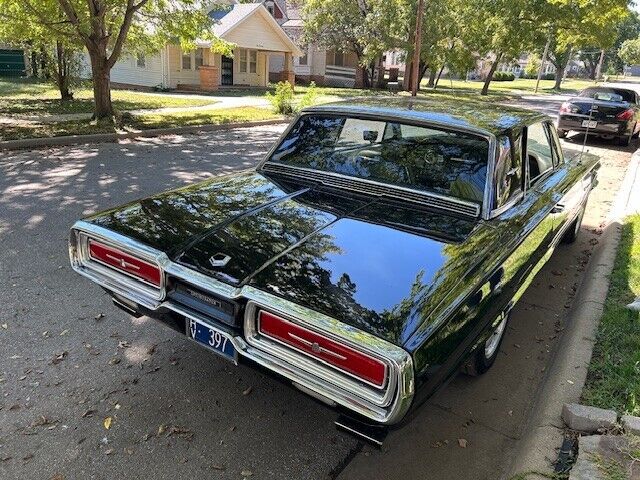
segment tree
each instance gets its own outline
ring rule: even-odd
[[[114,111],[111,99],[110,72],[124,51],[157,51],[168,42],[179,42],[185,47],[193,47],[197,38],[212,40],[215,50],[226,51],[229,45],[214,37],[212,30],[212,22],[200,0],[0,0],[0,22],[10,22],[20,26],[27,33],[31,28],[44,32],[66,44],[82,45],[87,51],[90,59],[94,98],[94,119],[113,118]]]
[[[478,46],[483,49],[480,53],[485,54],[489,52],[493,54],[491,58],[491,65],[481,92],[482,95],[486,95],[494,73],[500,63],[515,60],[524,51],[528,49],[537,33],[537,28],[534,23],[525,19],[531,8],[529,0],[497,0],[490,2],[479,2],[476,7],[478,19],[484,24],[485,32],[482,36],[483,41]]]
[[[629,15],[628,0],[599,0],[595,1],[583,0],[545,0],[539,6],[539,24],[547,26],[551,39],[549,53],[549,59],[556,68],[556,75],[554,89],[560,89],[565,70],[574,50],[583,49],[596,51],[599,57],[601,51],[611,48],[616,38],[616,31],[619,24]]]
[[[640,64],[640,37],[628,40],[623,42],[618,52],[618,55],[623,62],[628,65],[633,65]]]
[[[375,67],[376,61],[383,53],[393,47],[398,45],[398,39],[393,36],[398,27],[400,0],[307,0],[303,6],[302,13],[304,20],[304,37],[307,42],[315,42],[328,49],[344,52],[355,52],[360,69],[371,69],[363,78],[365,88],[370,86],[372,78],[371,73]]]
[[[79,80],[79,52],[82,46],[65,38],[53,37],[47,29],[38,24],[26,24],[22,22],[0,21],[0,42],[8,44],[31,51],[33,55],[34,63],[42,65],[42,76],[53,79],[59,89],[61,101],[73,99],[72,88]],[[16,4],[4,6],[13,8],[15,14]],[[62,12],[58,9],[57,18],[61,18]]]

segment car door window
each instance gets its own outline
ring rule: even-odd
[[[553,151],[550,140],[548,129],[543,121],[530,125],[527,129],[527,163],[529,171],[529,182],[532,186],[547,173],[553,169]]]
[[[564,157],[562,149],[558,135],[554,126],[550,124],[546,125],[549,135],[552,139],[553,149],[553,164],[555,168],[564,162]]]
[[[513,145],[509,137],[505,136],[499,139],[498,144],[498,154],[496,163],[495,174],[496,195],[495,208],[498,209],[507,205],[521,196],[522,192],[522,175],[523,171],[521,163],[521,155],[518,148],[516,148],[519,144],[519,136],[514,137]]]

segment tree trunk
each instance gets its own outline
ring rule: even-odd
[[[60,41],[56,41],[56,69],[55,76],[56,83],[60,92],[61,100],[64,101],[68,101],[73,99],[73,95],[70,90],[70,66],[67,61],[68,54],[65,50],[64,47]]]
[[[428,80],[427,87],[435,88],[435,81],[437,73],[435,68],[433,67],[436,67],[432,65],[430,69],[429,78]]]
[[[412,62],[407,57],[407,61],[405,63],[405,70],[403,80],[403,90],[407,91],[411,91],[412,87],[411,82]]]
[[[110,73],[110,69],[108,65],[106,48],[96,48],[95,50],[88,49],[91,60],[94,100],[94,113],[93,118],[98,120],[103,119],[114,117],[114,111],[111,98]]]
[[[484,83],[483,87],[481,91],[481,95],[487,95],[490,83],[497,68],[502,56],[502,53],[498,53],[494,61],[491,66]]]
[[[445,67],[445,65],[441,65],[443,66],[439,69],[437,76],[435,80],[434,87],[432,88],[436,89],[442,74]]]

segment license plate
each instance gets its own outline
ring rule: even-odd
[[[207,324],[194,319],[188,319],[186,334],[193,340],[234,363],[237,363],[237,352],[233,344],[230,336],[214,328]]]
[[[597,121],[593,121],[586,120],[582,121],[582,127],[587,128],[596,128],[597,126]]]

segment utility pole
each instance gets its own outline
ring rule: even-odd
[[[419,79],[419,70],[420,56],[422,32],[422,20],[424,8],[424,0],[418,0],[417,16],[416,23],[415,40],[413,60],[412,68],[411,83],[412,87],[411,94],[414,98],[417,94]]]
[[[547,57],[549,48],[550,46],[551,39],[551,35],[549,35],[547,42],[545,46],[538,73],[534,93],[538,93],[539,84]]]

